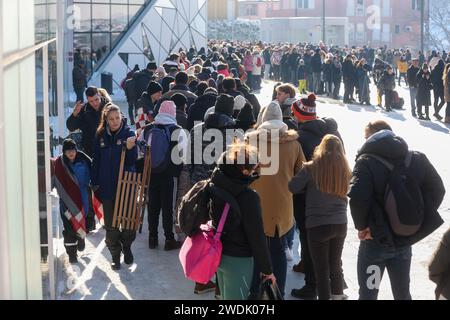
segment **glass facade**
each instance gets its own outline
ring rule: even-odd
[[[35,0],[34,10],[35,12],[35,43],[37,44],[51,39],[56,37],[56,0]]]
[[[115,42],[122,32],[126,32],[130,23],[144,4],[151,0],[73,0],[74,7],[80,18],[74,29],[74,58],[75,62],[84,62],[88,75],[91,75],[97,64],[111,49]]]

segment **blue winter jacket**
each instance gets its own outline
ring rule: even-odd
[[[136,136],[135,134],[126,123],[125,119],[121,128],[117,133],[111,133],[108,127],[100,136],[96,136],[94,146],[93,163],[91,173],[91,181],[93,186],[99,186],[100,196],[101,200],[114,200],[116,195],[122,149],[126,147],[126,142],[128,138]],[[137,157],[137,148],[135,147],[132,149],[126,151],[124,171],[135,172],[135,165]]]

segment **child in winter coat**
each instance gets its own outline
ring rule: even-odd
[[[91,160],[85,153],[78,151],[76,143],[70,139],[66,139],[63,144],[63,154],[56,159],[52,161],[52,165],[53,173],[52,178],[53,186],[57,189],[60,199],[60,213],[64,228],[63,234],[64,240],[64,245],[69,258],[69,263],[77,263],[77,251],[83,251],[85,247],[85,238],[89,230],[94,230],[95,221],[91,210],[91,203],[90,174]]]
[[[300,94],[307,94],[306,88],[307,82],[305,66],[305,63],[303,59],[300,59],[299,64],[299,66],[297,70],[297,75],[299,83],[299,90]]]

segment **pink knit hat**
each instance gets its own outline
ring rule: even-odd
[[[176,117],[176,106],[174,102],[170,100],[167,100],[162,103],[160,108],[159,110],[159,114],[166,114],[174,118]]]

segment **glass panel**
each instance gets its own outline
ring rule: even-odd
[[[92,38],[92,49],[96,56],[97,60],[98,61],[99,61],[109,52],[110,48],[110,33],[93,33]]]
[[[114,43],[116,40],[121,34],[122,33],[112,33],[111,36],[111,42],[113,46],[114,44]]]
[[[92,50],[91,49],[91,33],[74,33],[74,62],[83,61],[87,69],[89,76],[92,72],[93,66],[96,61],[93,61],[91,55]]]
[[[96,5],[92,5],[92,31],[96,32],[99,31],[110,31],[110,6],[108,5],[94,4]]]
[[[128,9],[129,9],[129,21],[132,22],[130,21],[134,18],[138,11],[141,7],[142,6],[130,5]]]
[[[111,31],[114,32],[121,32],[125,30],[127,26],[128,22],[128,17],[127,6],[123,5],[111,5]]]
[[[74,31],[81,31],[85,32],[91,30],[91,5],[89,4],[76,4],[77,7],[79,11],[80,17],[79,26],[76,22],[75,25]]]

